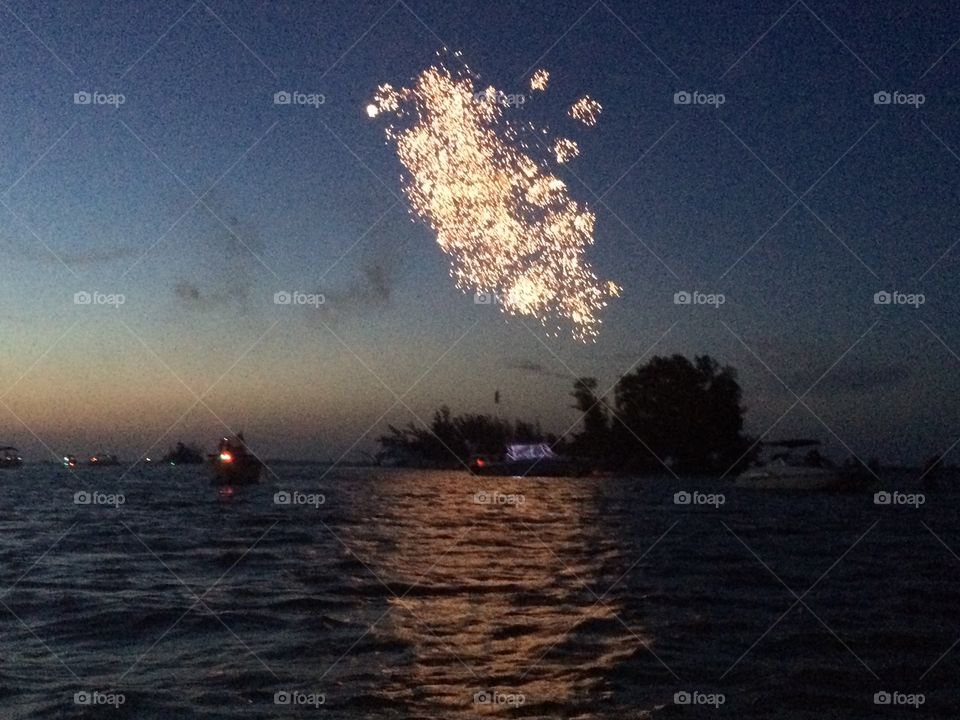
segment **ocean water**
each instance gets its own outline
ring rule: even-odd
[[[622,477],[567,479],[474,478],[463,473],[283,465],[264,484],[221,497],[198,467],[150,467],[122,477],[123,467],[76,472],[38,465],[0,474],[0,718],[469,718],[489,716],[556,718],[791,718],[956,717],[960,712],[960,558],[959,493],[948,487],[920,489],[908,474],[884,476],[882,487],[902,492],[891,505],[875,504],[873,492],[842,495],[746,491],[719,480]],[[688,505],[674,502],[677,491],[699,492]],[[75,493],[90,492],[91,504],[76,504]]]

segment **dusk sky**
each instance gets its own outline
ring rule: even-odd
[[[388,424],[428,421],[437,406],[537,420],[558,434],[578,422],[568,394],[575,375],[596,375],[603,390],[651,354],[708,354],[738,369],[751,435],[820,437],[828,454],[910,463],[951,447],[960,437],[960,306],[955,279],[960,266],[959,8],[932,2],[838,5],[819,2],[438,2],[129,2],[75,3],[0,1],[0,241],[5,269],[0,291],[0,442],[19,445],[28,461],[112,449],[126,459],[159,454],[179,438],[210,448],[217,436],[244,428],[254,451],[268,458],[334,458],[371,449]],[[408,212],[400,163],[379,119],[364,112],[381,82],[403,87],[444,50],[457,51],[482,80],[508,94],[529,94],[529,76],[540,67],[551,72],[550,90],[509,111],[510,118],[576,137],[582,155],[555,171],[596,215],[595,244],[586,255],[600,277],[620,284],[595,344],[550,335],[532,318],[510,318],[456,288],[432,230]],[[596,128],[575,128],[565,109],[586,93],[604,106]],[[325,294],[323,307],[276,305],[279,290]],[[679,291],[724,295],[721,307],[674,304]],[[274,93],[285,90],[324,96],[319,105],[275,105]],[[122,306],[77,304],[77,292],[123,295]],[[720,106],[674,103],[680,91],[724,96]],[[83,92],[123,95],[121,106],[74,103]],[[876,305],[875,293],[896,291],[923,302]],[[875,103],[877,92],[891,92],[891,104]]]

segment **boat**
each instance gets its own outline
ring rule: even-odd
[[[103,453],[98,453],[91,456],[88,460],[87,465],[91,467],[99,467],[118,466],[120,463],[116,455]]]
[[[174,449],[172,447],[160,461],[172,465],[203,464],[203,458],[199,450],[193,447],[185,445],[183,442],[178,441]]]
[[[557,455],[547,443],[513,443],[507,445],[504,454],[475,454],[470,457],[469,466],[470,472],[475,475],[486,476],[570,477],[583,475],[585,468],[572,459]]]
[[[736,486],[746,488],[783,490],[814,490],[827,491],[856,490],[867,486],[872,479],[872,474],[845,468],[838,468],[827,458],[821,455],[818,449],[821,441],[808,439],[790,439],[762,443],[762,447],[768,450],[765,457],[762,451],[760,459],[736,478]],[[806,448],[806,454],[800,454]]]
[[[209,456],[208,460],[213,483],[219,485],[253,484],[258,482],[263,464],[258,458],[248,451],[242,433],[238,433],[234,439],[224,437],[219,441],[217,453]]]
[[[75,455],[67,455],[62,458],[62,463],[64,467],[69,469],[73,469],[77,467],[77,461]]]
[[[22,466],[22,459],[17,448],[10,446],[3,447],[0,447],[0,469],[16,468]]]

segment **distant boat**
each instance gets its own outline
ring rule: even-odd
[[[761,443],[770,450],[768,457],[762,458],[752,467],[741,473],[736,480],[736,486],[748,488],[782,490],[855,490],[866,486],[872,478],[869,474],[840,469],[820,454],[817,448],[820,444],[819,440],[792,439]],[[799,451],[806,448],[808,453],[801,456]]]
[[[221,485],[253,484],[258,482],[262,467],[261,461],[248,451],[242,433],[238,433],[235,439],[223,438],[219,441],[217,453],[209,456],[209,464],[211,471],[213,483]]]
[[[506,451],[502,455],[488,454],[476,454],[470,457],[469,467],[472,474],[485,476],[570,477],[584,474],[584,468],[573,460],[556,454],[547,443],[526,444],[515,443],[507,445]]]
[[[0,447],[0,469],[16,468],[22,466],[22,459],[17,448],[10,446],[3,447]]]
[[[172,465],[199,464],[203,463],[203,457],[198,449],[186,445],[182,442],[178,442],[175,448],[169,450],[167,454],[160,461]]]
[[[101,453],[97,453],[90,457],[87,463],[88,466],[93,467],[101,467],[116,466],[120,464],[117,455]]]
[[[63,466],[69,469],[77,468],[77,461],[75,456],[71,455],[67,455],[63,457],[62,462]]]

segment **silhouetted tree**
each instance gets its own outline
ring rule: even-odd
[[[384,452],[404,464],[425,465],[433,467],[461,467],[473,453],[501,454],[508,442],[541,442],[546,439],[539,425],[519,420],[513,423],[493,416],[477,414],[465,414],[454,417],[446,405],[436,411],[429,427],[418,427],[410,422],[404,429],[388,425],[390,433],[377,438]]]
[[[597,380],[591,377],[581,377],[575,381],[573,390],[571,394],[575,401],[574,408],[583,414],[582,424],[583,428],[581,432],[574,436],[570,450],[577,456],[598,460],[606,458],[609,450],[610,430],[607,408],[603,399],[596,396]]]
[[[742,393],[733,368],[720,365],[709,356],[697,356],[693,362],[680,354],[669,357],[656,356],[632,373],[621,378],[616,387],[616,404],[611,433],[616,454],[620,463],[643,469],[655,469],[659,464],[658,458],[682,472],[725,471],[744,454],[751,443],[742,433],[744,409],[741,404]]]
[[[509,442],[548,442],[561,453],[568,451],[600,467],[648,471],[661,470],[661,460],[680,472],[724,472],[736,463],[747,465],[752,459],[751,440],[743,435],[742,393],[733,368],[721,365],[708,355],[698,356],[692,361],[681,355],[656,357],[617,381],[613,407],[596,394],[597,379],[585,376],[576,380],[572,392],[575,407],[583,414],[582,429],[565,448],[553,437],[544,435],[539,425],[518,420],[513,422],[493,416],[469,413],[453,417],[446,405],[437,410],[429,427],[418,427],[411,423],[403,428],[388,426],[390,432],[378,438],[384,456],[403,463],[439,467],[460,467],[474,453],[500,454]]]

